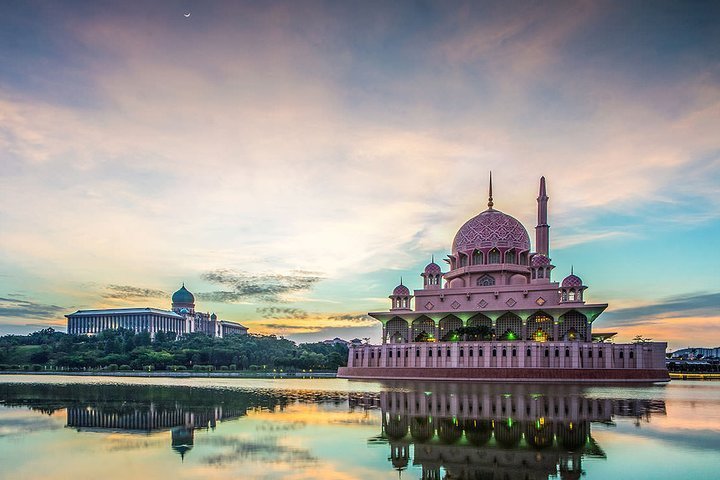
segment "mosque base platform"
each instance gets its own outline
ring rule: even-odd
[[[337,374],[338,378],[370,380],[419,380],[454,381],[532,383],[644,383],[667,382],[671,379],[666,369],[580,369],[526,368],[451,368],[436,367],[426,368],[361,367],[340,367]]]

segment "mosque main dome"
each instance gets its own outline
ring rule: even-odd
[[[524,227],[517,219],[498,210],[489,208],[466,222],[458,231],[453,241],[452,248],[453,252],[492,248],[492,247],[515,248],[521,251],[530,251],[530,236]]]

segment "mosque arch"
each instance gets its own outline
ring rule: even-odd
[[[528,338],[526,339],[540,342],[555,340],[553,338],[553,327],[554,321],[552,317],[544,312],[540,311],[533,314],[527,321],[527,332]]]
[[[519,285],[528,284],[527,279],[525,275],[519,274],[515,274],[510,277],[509,283],[512,285]]]
[[[390,343],[406,343],[410,341],[410,331],[408,323],[405,319],[398,317],[393,317],[386,325],[386,335]]]
[[[423,341],[427,341],[435,338],[435,322],[427,316],[420,316],[412,322],[411,335],[411,340],[414,342]]]
[[[511,448],[518,445],[522,436],[522,430],[517,422],[514,422],[510,419],[503,421],[496,421],[494,430],[496,441],[506,448]]]
[[[580,341],[584,341],[586,337],[588,328],[587,317],[581,313],[575,310],[571,310],[560,317],[559,331],[559,335],[562,340],[571,341],[577,340]]]
[[[490,439],[492,435],[492,425],[491,421],[485,420],[466,420],[463,424],[466,437],[471,444],[478,447],[486,444]]]
[[[464,267],[468,265],[468,255],[464,253],[460,252],[458,252],[459,258],[459,265],[460,267]]]
[[[479,286],[492,286],[496,284],[496,282],[495,278],[491,275],[487,274],[482,274],[476,281],[476,285]]]
[[[529,422],[524,436],[530,445],[537,449],[542,449],[552,445],[554,438],[552,423],[538,420],[534,422]]]
[[[496,248],[492,248],[488,253],[488,264],[499,264],[501,260],[500,261],[501,257],[500,251]]]
[[[391,439],[396,440],[403,439],[401,438],[405,437],[408,431],[408,420],[407,416],[391,415],[386,425],[385,430],[386,435]]]
[[[470,341],[479,340],[488,340],[492,338],[492,320],[484,314],[478,313],[466,321],[466,340]]]
[[[483,264],[484,256],[481,250],[476,250],[473,252],[472,263],[474,265],[481,265]]]
[[[522,323],[520,317],[510,312],[507,312],[497,319],[495,331],[500,340],[519,340],[522,328]]]
[[[438,436],[443,443],[448,444],[454,444],[461,438],[462,434],[462,429],[459,425],[455,419],[446,418],[439,420],[438,425]]]
[[[462,321],[457,317],[453,315],[449,315],[440,320],[439,325],[439,340],[446,341],[459,340],[459,337],[457,335],[458,330],[463,327]]]
[[[509,250],[505,252],[505,262],[503,263],[510,264],[516,264],[517,259],[516,252],[513,250]]]
[[[427,417],[413,417],[410,422],[410,432],[411,436],[415,441],[420,442],[424,442],[432,438],[434,434],[434,429],[431,420]]]

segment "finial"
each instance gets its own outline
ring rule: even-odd
[[[434,263],[434,254],[432,254],[431,257],[431,263]]]
[[[574,275],[574,267],[575,266],[571,265],[571,275]]]
[[[182,285],[183,289],[185,287],[184,282],[183,280]]]
[[[401,275],[400,280],[400,285],[403,285],[403,279]]]
[[[491,210],[494,204],[493,202],[492,185],[492,173],[490,170],[489,185],[489,191],[488,206]]]

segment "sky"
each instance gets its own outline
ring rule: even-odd
[[[411,289],[423,285],[419,274],[432,257],[446,257],[457,228],[486,207],[488,171],[493,171],[495,207],[516,217],[533,233],[539,176],[547,177],[554,280],[561,280],[573,268],[589,287],[586,300],[611,305],[595,324],[595,330],[617,331],[620,342],[638,335],[669,342],[671,348],[720,345],[720,6],[712,1],[678,2],[484,2],[136,1],[0,1],[0,334],[29,332],[49,326],[63,331],[66,313],[88,308],[147,306],[170,308],[169,296],[183,283],[196,295],[196,308],[246,325],[254,333],[274,333],[302,342],[337,337],[380,339],[380,324],[364,314],[389,308],[388,295],[401,277]]]

